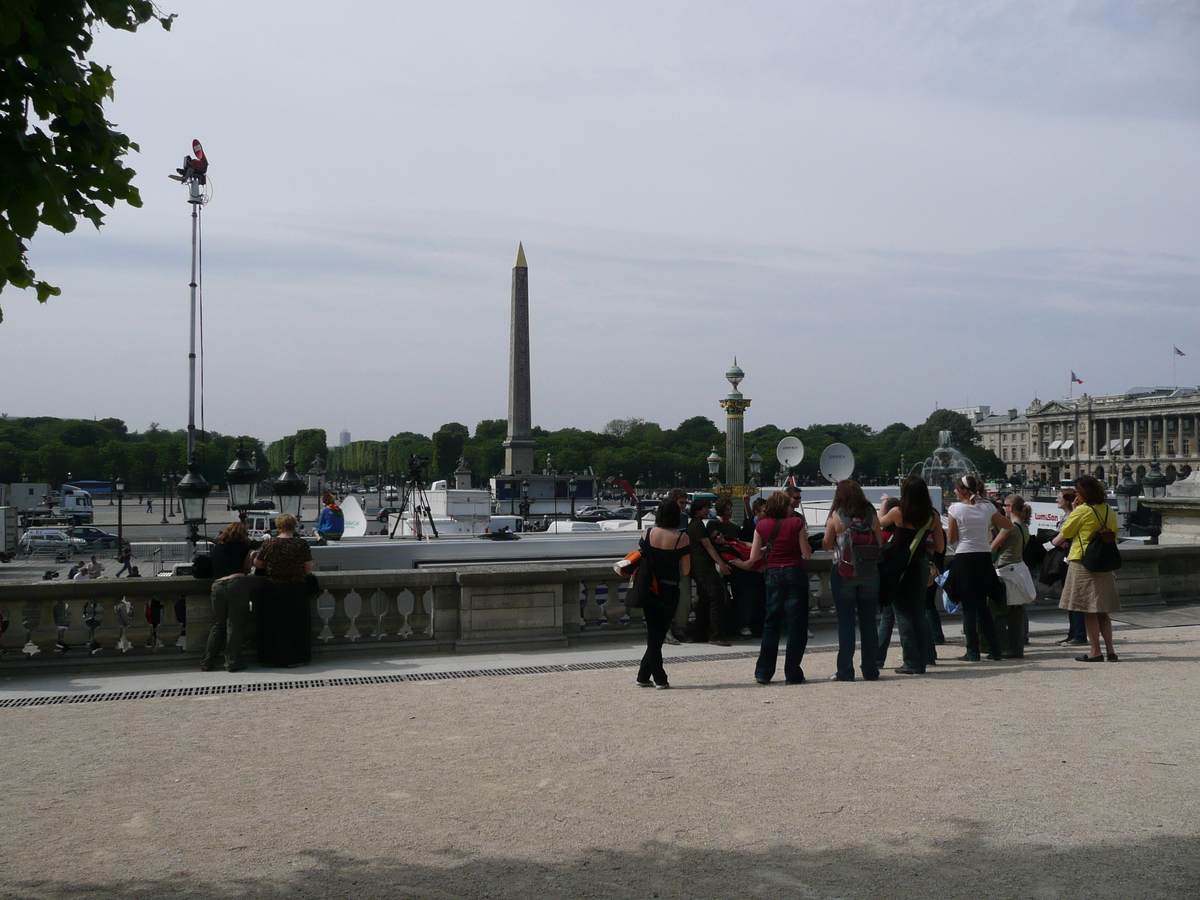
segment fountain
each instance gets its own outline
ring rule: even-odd
[[[968,458],[950,444],[950,432],[946,430],[939,431],[938,446],[922,465],[921,476],[931,488],[940,486],[944,506],[953,501],[955,494],[955,486],[963,475],[973,475],[979,479],[978,470]]]

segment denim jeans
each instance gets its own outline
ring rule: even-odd
[[[775,674],[782,624],[786,614],[788,637],[785,651],[784,672],[786,683],[797,684],[805,681],[801,663],[807,643],[809,608],[809,589],[806,569],[802,566],[768,568],[766,575],[766,612],[761,646],[754,677],[760,681],[770,681]]]
[[[207,666],[213,666],[218,656],[224,655],[226,668],[240,668],[246,666],[242,650],[246,623],[248,615],[251,583],[247,577],[232,577],[213,581],[210,591],[213,614],[213,623],[201,664]]]
[[[925,604],[925,585],[923,579],[907,577],[901,582],[898,594],[892,606],[901,645],[903,665],[919,673],[924,673],[929,662],[936,661],[934,653],[933,636]]]
[[[861,643],[861,669],[863,677],[868,680],[878,679],[878,633],[876,629],[876,615],[879,587],[878,578],[866,580],[847,580],[840,575],[835,564],[831,572],[830,582],[837,616],[839,648],[837,656],[837,679],[847,681],[854,680],[854,657],[856,616]]]
[[[1085,625],[1084,612],[1068,611],[1069,617],[1069,621],[1068,640],[1087,640],[1087,634]]]
[[[637,681],[646,682],[653,679],[656,684],[668,684],[668,679],[663,664],[662,647],[664,639],[670,628],[679,600],[679,586],[659,584],[659,594],[649,594],[645,599],[643,610],[647,628],[647,649],[642,659],[637,676]]]
[[[885,664],[895,625],[896,619],[894,605],[890,604],[879,608],[879,618],[877,640],[877,668],[882,669]]]

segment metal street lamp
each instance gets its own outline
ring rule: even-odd
[[[1114,489],[1116,497],[1118,511],[1126,517],[1126,531],[1129,531],[1131,519],[1137,508],[1139,496],[1141,492],[1140,486],[1133,480],[1131,467],[1127,464],[1122,471],[1123,479]]]
[[[160,505],[162,510],[161,525],[168,525],[167,514],[167,503],[169,475],[165,473],[161,476],[162,486],[162,493]]]
[[[1150,471],[1142,479],[1142,487],[1148,499],[1157,499],[1165,496],[1167,484],[1167,478],[1161,471],[1159,462],[1156,458],[1151,463]]]
[[[761,476],[763,460],[755,447],[753,452],[748,459],[748,463],[751,477],[751,487],[757,487]]]
[[[521,494],[521,498],[520,511],[523,519],[528,519],[530,512],[529,492],[530,486],[528,479],[523,479],[520,486]],[[524,521],[522,524],[522,531],[525,527]]]
[[[198,464],[193,460],[187,465],[187,471],[178,484],[177,488],[182,516],[188,527],[188,542],[193,553],[199,534],[199,527],[205,523],[205,511],[206,501],[213,487],[200,473]]]
[[[244,522],[248,509],[254,501],[257,473],[247,457],[242,441],[239,442],[235,460],[226,470],[225,477],[231,505],[239,514],[239,519]]]
[[[114,505],[113,496],[116,489],[112,479],[110,479],[109,505]]]
[[[177,483],[182,477],[180,473],[173,470],[169,473],[168,489],[169,495],[169,507],[168,517],[175,517],[176,513],[175,502],[175,487]]]
[[[575,520],[575,504],[578,487],[576,478],[572,475],[568,482],[567,488],[570,501],[570,516],[571,520]]]
[[[123,532],[123,493],[126,487],[125,480],[122,476],[114,475],[112,479],[114,489],[117,495],[118,501],[118,554],[122,553],[124,549]]]
[[[717,452],[715,446],[706,460],[710,479],[715,486],[717,483],[721,459]]]
[[[300,520],[301,501],[306,489],[305,481],[295,470],[295,461],[290,453],[284,465],[284,471],[273,484],[273,491],[277,499],[280,514],[289,514]]]

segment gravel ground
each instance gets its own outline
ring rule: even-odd
[[[942,664],[925,678],[887,675],[880,682],[755,686],[751,661],[692,662],[670,669],[674,690],[636,688],[632,668],[0,710],[0,781],[5,802],[2,898],[298,897],[547,898],[757,897],[823,898],[1187,898],[1200,896],[1200,735],[1195,724],[1200,674],[1200,626],[1120,631],[1120,664],[1082,664],[1041,637],[1023,662]],[[805,662],[811,675],[833,671],[833,650],[817,647]]]

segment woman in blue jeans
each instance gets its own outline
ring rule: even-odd
[[[877,561],[855,567],[854,561],[855,546],[868,546],[874,548],[875,560],[882,542],[879,518],[873,505],[866,499],[860,486],[851,480],[844,480],[838,483],[826,525],[822,546],[825,551],[837,549],[831,568],[831,584],[838,624],[838,638],[837,671],[829,680],[854,681],[854,658],[856,617],[861,638],[861,671],[865,680],[878,680],[879,671],[877,663],[878,641],[876,619],[879,585]]]
[[[943,552],[945,548],[945,535],[940,518],[934,511],[926,482],[918,476],[908,475],[902,484],[900,503],[885,513],[880,520],[881,527],[894,529],[891,541],[909,545],[921,535],[895,595],[892,606],[900,638],[903,663],[895,672],[906,675],[924,674],[932,653],[933,639],[925,606],[929,558],[927,548],[931,542],[934,552]]]
[[[791,494],[781,490],[772,494],[764,508],[763,518],[756,524],[750,559],[751,564],[766,558],[766,611],[761,647],[755,671],[755,681],[761,685],[769,684],[775,673],[783,619],[786,613],[788,632],[784,666],[786,684],[801,684],[805,681],[801,663],[807,642],[809,601],[808,579],[804,563],[812,554],[804,518],[793,513]]]

